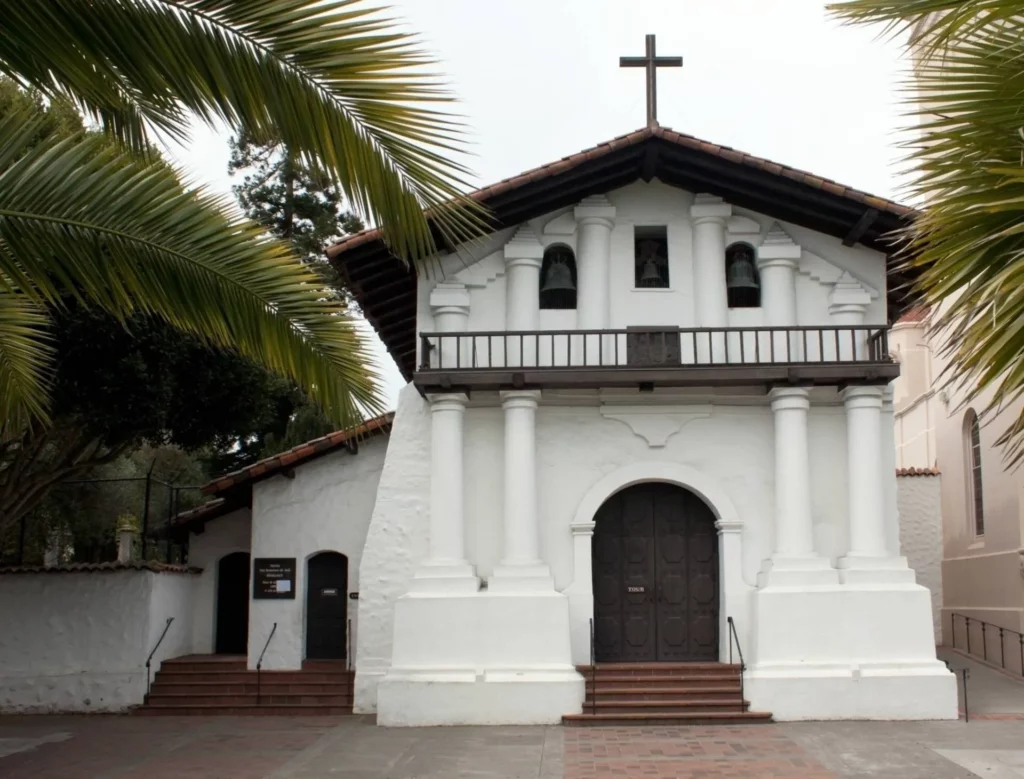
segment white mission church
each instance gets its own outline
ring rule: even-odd
[[[890,384],[900,370],[887,352],[886,327],[900,311],[885,236],[911,216],[910,209],[813,175],[660,127],[653,118],[647,127],[483,189],[473,195],[493,212],[495,230],[481,242],[448,247],[419,278],[393,257],[373,230],[346,239],[328,252],[407,380],[395,414],[348,434],[336,434],[212,483],[216,502],[179,518],[193,573],[189,635],[180,652],[246,654],[249,668],[299,669],[308,658],[347,658],[355,667],[355,711],[376,713],[380,725],[558,723],[564,717],[733,719],[771,714],[776,719],[956,719],[956,679],[936,657],[930,598],[900,553]],[[712,683],[739,673],[747,705],[728,709]],[[702,673],[713,681],[704,696],[685,686]],[[626,694],[638,685],[652,694],[637,703]]]

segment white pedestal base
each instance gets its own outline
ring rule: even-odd
[[[840,582],[854,584],[914,584],[916,580],[915,572],[909,568],[905,557],[860,557],[848,555],[837,560]]]
[[[480,587],[480,579],[475,575],[473,567],[468,564],[427,564],[421,565],[416,572],[410,586],[410,591],[420,593],[476,593]]]
[[[839,578],[836,569],[832,567],[828,559],[816,556],[800,557],[789,557],[777,556],[764,561],[762,569],[758,574],[757,582],[759,587],[799,587],[838,584]]]
[[[584,682],[571,663],[568,599],[552,589],[544,592],[411,593],[398,599],[395,604],[392,666],[377,686],[378,725],[413,726],[469,724],[557,724],[564,714],[580,712],[585,693]]]
[[[928,589],[912,584],[880,585],[847,584],[810,589],[768,588],[755,591],[752,661],[746,676],[745,692],[753,710],[770,711],[777,720],[820,720],[859,719],[888,720],[956,719],[958,715],[956,679],[936,657]]]
[[[508,566],[498,566],[488,581],[488,591],[493,592],[509,593],[524,592],[542,592],[554,590],[554,580],[547,565],[537,564],[538,565]]]

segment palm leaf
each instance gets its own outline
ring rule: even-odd
[[[95,305],[123,318],[135,310],[157,316],[217,347],[230,348],[296,381],[338,425],[350,425],[382,409],[367,341],[345,309],[321,295],[322,282],[281,243],[266,238],[255,224],[226,216],[227,202],[199,191],[184,191],[175,171],[163,162],[145,160],[108,143],[102,136],[82,133],[62,141],[48,139],[31,147],[28,141],[34,129],[24,116],[13,114],[0,122],[0,279],[6,279],[7,301],[17,299],[9,330],[1,332],[0,347],[20,358],[17,380],[4,385],[4,425],[13,417],[38,414],[37,397],[43,397],[38,368],[46,353],[30,356],[35,324],[26,313],[41,305],[59,305],[62,294],[72,293],[86,305]]]
[[[47,419],[46,399],[49,395],[50,361],[53,351],[47,329],[49,319],[44,309],[23,295],[0,289],[0,441],[16,431],[21,431],[32,419]]]
[[[945,378],[964,394],[965,403],[980,402],[989,417],[1018,400],[1024,388],[1024,130],[1024,3],[1001,0],[858,0],[831,6],[841,17],[854,22],[883,22],[893,31],[909,30],[919,53],[914,80],[906,85],[907,100],[919,126],[912,129],[916,138],[905,146],[914,170],[909,193],[926,205],[907,234],[906,261],[920,270],[919,292],[938,312],[935,326],[944,342],[943,354],[948,360]],[[998,439],[1012,463],[1024,459],[1024,417],[1017,416]]]
[[[467,170],[449,158],[462,151],[463,126],[446,109],[452,101],[413,36],[395,30],[393,21],[360,0],[5,0],[0,20],[0,71],[52,95],[68,95],[115,136],[139,149],[146,148],[151,127],[184,139],[191,114],[209,122],[219,119],[261,141],[280,140],[311,164],[325,166],[361,215],[381,226],[386,240],[401,257],[423,257],[435,249],[424,211],[430,209],[441,232],[454,243],[479,234],[484,227],[481,207],[463,195]]]

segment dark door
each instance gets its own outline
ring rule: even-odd
[[[598,511],[592,545],[596,660],[606,662],[657,662],[717,661],[718,657],[718,567],[717,538],[713,514],[698,496],[674,485],[651,483],[631,487],[610,498]]]
[[[218,566],[216,631],[216,654],[243,655],[247,653],[249,604],[250,565],[250,554],[236,551],[220,559]]]
[[[309,559],[307,566],[307,610],[306,658],[311,659],[346,659],[346,638],[348,562],[344,555],[332,552],[323,552]]]

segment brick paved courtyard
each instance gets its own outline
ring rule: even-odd
[[[897,779],[968,779],[972,777],[1024,777],[1024,720],[984,720],[968,723],[814,723],[727,727],[573,728],[554,727],[399,729],[377,728],[369,718],[150,718],[96,717],[0,717],[0,776],[4,779],[351,779],[618,779],[719,779],[749,777],[808,779],[886,777]]]

